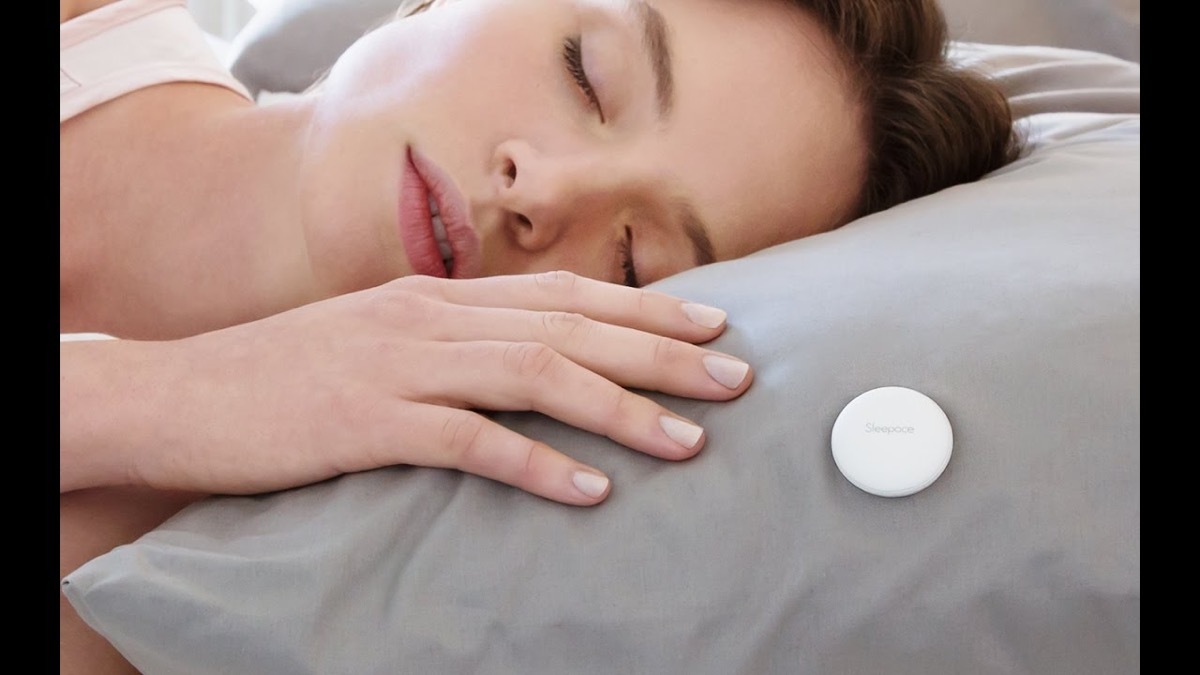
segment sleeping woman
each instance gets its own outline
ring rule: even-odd
[[[300,486],[346,473],[399,464],[447,468],[484,476],[568,505],[599,504],[613,488],[603,472],[489,420],[487,411],[534,410],[667,461],[690,458],[704,446],[704,429],[630,389],[715,401],[739,397],[754,377],[748,363],[702,346],[725,329],[724,311],[642,288],[679,272],[825,231],[902,202],[980,177],[1014,159],[1019,149],[1007,103],[994,84],[945,60],[946,26],[935,0],[452,0],[408,4],[345,51],[314,92],[259,106],[214,57],[181,0],[60,0],[60,331],[117,337],[60,344],[60,572],[143,534],[203,494],[255,493]],[[121,672],[129,666],[61,602],[63,672]]]

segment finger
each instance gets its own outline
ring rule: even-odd
[[[669,411],[650,399],[632,392],[566,358],[544,344],[535,342],[472,342],[443,344],[448,352],[437,361],[459,364],[435,377],[423,377],[415,386],[417,400],[500,411],[536,411],[578,428],[605,436],[625,446],[663,459],[680,460],[693,456],[703,447],[705,436],[700,426]]]
[[[543,343],[572,361],[623,386],[663,392],[678,396],[709,400],[728,400],[741,395],[749,386],[753,378],[750,366],[741,360],[679,340],[592,319],[578,313],[533,311],[520,309],[463,307],[459,311],[445,312],[436,324],[425,328],[433,339],[456,341],[457,336],[470,336],[472,340]]]
[[[624,326],[695,343],[707,342],[721,334],[726,325],[726,313],[722,310],[654,291],[633,288],[592,279],[563,271],[533,274],[487,277],[475,279],[456,280],[411,276],[396,281],[403,287],[456,304],[484,307],[500,307],[542,311],[560,311],[582,314],[602,322]]]
[[[610,481],[602,472],[579,462],[541,443],[523,436],[475,412],[429,404],[407,403],[405,414],[405,463],[431,467],[452,468],[501,482],[554,501],[575,505],[594,505],[605,499],[611,491]]]

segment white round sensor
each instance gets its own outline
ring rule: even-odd
[[[838,416],[832,430],[832,455],[841,473],[855,486],[871,494],[886,497],[898,497],[910,495],[926,488],[942,474],[950,459],[953,443],[950,422],[940,406],[926,395],[905,387],[887,386],[868,391],[854,398]]]

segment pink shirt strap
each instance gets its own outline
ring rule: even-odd
[[[157,84],[172,82],[199,82],[225,87],[253,102],[251,94],[220,62],[195,19],[187,9],[185,0],[120,0],[60,24],[60,124],[82,112],[130,92]]]

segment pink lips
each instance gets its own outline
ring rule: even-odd
[[[481,265],[480,241],[469,221],[465,201],[447,175],[438,167],[414,149],[409,148],[405,158],[399,194],[399,226],[401,239],[413,273],[445,278],[471,278],[479,276]],[[448,275],[438,247],[429,206],[430,195],[437,206],[453,256],[453,271]]]

